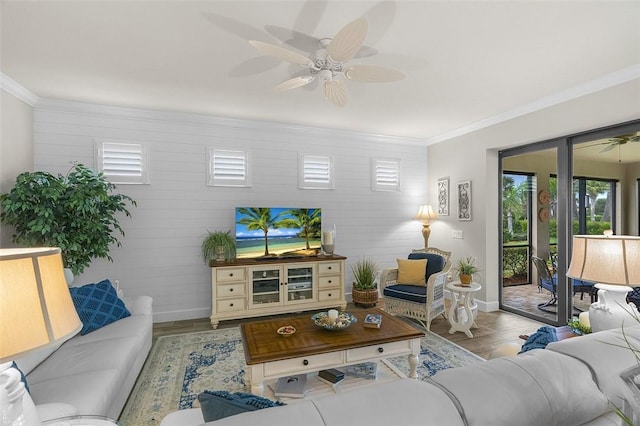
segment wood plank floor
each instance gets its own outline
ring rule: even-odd
[[[485,359],[489,359],[496,348],[506,343],[515,343],[520,345],[524,342],[518,337],[523,334],[531,334],[545,324],[502,311],[488,312],[479,312],[476,321],[478,328],[472,330],[474,337],[469,339],[463,332],[457,332],[453,335],[448,333],[449,327],[448,321],[441,317],[434,320],[431,325],[431,331],[461,346]],[[154,324],[153,335],[155,339],[160,336],[211,330],[209,318],[159,323]],[[219,328],[234,327],[246,320],[221,321]],[[362,308],[349,304],[346,311]],[[281,316],[299,315],[295,314],[286,314]],[[377,307],[382,307],[383,303],[379,303]]]

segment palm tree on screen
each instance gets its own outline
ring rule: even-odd
[[[309,250],[310,246],[309,240],[314,234],[318,235],[321,218],[321,209],[290,209],[283,213],[290,216],[290,217],[281,221],[281,226],[289,228],[297,228],[301,229],[300,236],[305,238],[306,245],[306,249]]]
[[[272,217],[271,210],[270,208],[239,208],[237,211],[245,216],[238,220],[237,223],[247,226],[247,230],[261,230],[264,232],[265,248],[264,255],[269,256],[268,241],[268,233],[269,229],[288,227],[284,222],[288,219],[283,219],[284,211]]]

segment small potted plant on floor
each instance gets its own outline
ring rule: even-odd
[[[479,270],[475,264],[476,258],[471,256],[470,257],[462,258],[458,260],[455,270],[457,271],[461,285],[465,286],[469,286],[472,280],[473,276],[479,272]]]
[[[208,232],[208,234],[203,241],[201,248],[203,261],[207,264],[212,260],[219,262],[225,261],[229,262],[234,260],[236,256],[236,246],[234,238],[231,235],[230,231],[215,231],[213,232]]]
[[[355,304],[368,305],[376,305],[378,297],[378,292],[376,279],[378,270],[377,264],[372,259],[360,259],[350,266],[354,277],[354,281],[352,285],[352,299]]]

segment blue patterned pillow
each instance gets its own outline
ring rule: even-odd
[[[30,393],[30,390],[27,382],[26,377],[23,372],[16,363],[17,362],[13,361],[11,367],[15,368],[20,374],[21,377],[21,381],[24,385],[27,392]]]
[[[83,335],[87,334],[113,322],[131,315],[127,309],[123,301],[118,298],[116,291],[109,280],[104,280],[99,283],[70,288],[71,297],[77,312],[83,324],[80,334]]]
[[[279,401],[273,401],[257,395],[243,392],[238,392],[232,393],[225,391],[204,391],[197,396],[200,403],[203,417],[205,422],[215,421],[222,418],[249,411],[253,411],[266,408],[286,405]]]

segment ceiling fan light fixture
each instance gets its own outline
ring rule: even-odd
[[[318,74],[319,78],[323,81],[328,82],[333,80],[333,73],[331,70],[327,69],[323,69],[318,72]]]
[[[353,58],[362,47],[368,30],[368,24],[365,18],[359,18],[347,24],[337,33],[333,39],[327,38],[319,39],[315,56],[307,57],[288,49],[275,45],[251,39],[248,44],[268,55],[290,63],[306,67],[309,75],[296,77],[287,80],[274,87],[273,91],[278,92],[290,90],[309,84],[317,77],[324,82],[325,98],[338,106],[346,106],[347,98],[347,92],[343,81],[335,80],[335,76],[343,76],[347,79],[365,82],[388,82],[402,80],[405,76],[402,72],[389,68],[370,65],[356,65],[345,68],[345,62]]]

